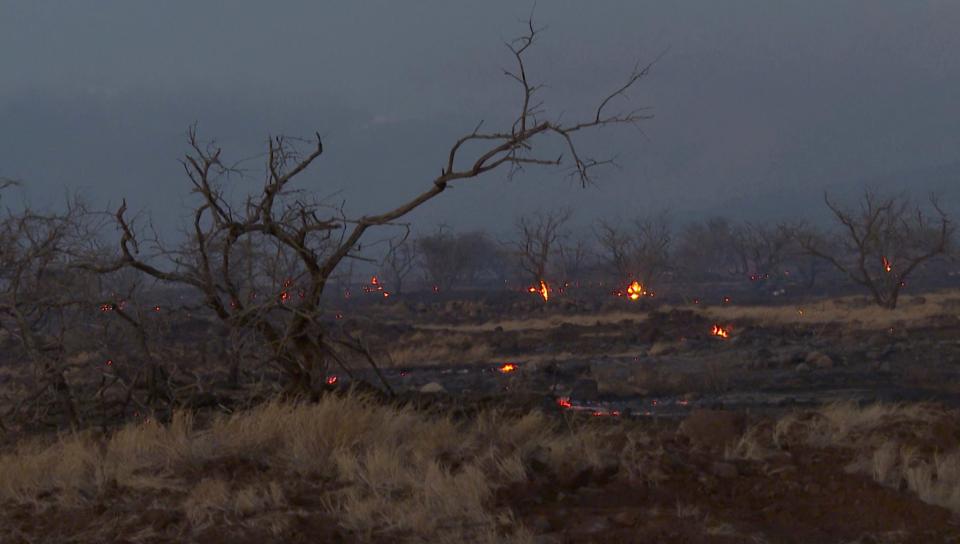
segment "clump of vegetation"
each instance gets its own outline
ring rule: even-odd
[[[280,535],[298,514],[296,504],[306,496],[315,497],[317,506],[347,532],[372,541],[403,537],[438,541],[457,538],[486,542],[525,541],[529,535],[514,519],[509,509],[492,509],[492,497],[499,488],[526,480],[531,463],[542,463],[555,472],[601,466],[605,431],[592,425],[564,428],[537,411],[516,418],[492,411],[462,422],[377,403],[365,396],[329,396],[314,404],[266,403],[244,413],[216,417],[206,425],[197,425],[190,413],[177,411],[169,425],[151,421],[128,426],[109,436],[81,433],[64,435],[51,444],[26,444],[0,458],[0,499],[41,509],[89,508],[117,495],[152,497],[174,513],[180,531],[196,531],[213,522],[232,526],[265,523]],[[229,475],[219,470],[226,466],[246,467]]]

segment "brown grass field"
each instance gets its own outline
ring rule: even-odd
[[[330,391],[314,402],[270,401],[227,412],[180,409],[169,417],[140,419],[113,430],[29,434],[6,446],[0,461],[0,542],[146,543],[387,542],[576,543],[580,542],[851,543],[960,542],[960,412],[948,403],[831,401],[815,406],[788,406],[768,411],[702,404],[675,417],[602,417],[560,408],[535,380],[537,365],[600,353],[616,355],[620,341],[628,366],[636,359],[661,366],[635,368],[626,380],[596,364],[583,371],[614,395],[663,395],[687,391],[695,398],[734,388],[740,375],[753,375],[744,361],[778,356],[754,345],[788,333],[844,362],[798,374],[790,365],[765,378],[815,387],[835,371],[848,381],[873,372],[846,352],[873,338],[890,339],[890,329],[907,330],[897,340],[910,355],[914,339],[931,342],[925,332],[936,326],[945,339],[930,350],[952,346],[953,328],[935,324],[956,316],[956,293],[945,292],[906,302],[897,311],[880,311],[848,299],[778,307],[738,307],[657,308],[658,314],[634,311],[543,315],[447,325],[419,323],[391,340],[385,366],[410,368],[447,362],[467,369],[516,354],[523,368],[517,376],[499,378],[506,385],[494,395],[419,393],[415,384],[395,400],[346,387]],[[685,330],[698,330],[713,322],[729,322],[760,339],[726,343],[703,339],[691,347]],[[906,359],[893,359],[894,382],[916,374],[915,364],[942,370],[953,364],[950,355],[938,366]],[[669,365],[710,358],[692,371],[697,379],[673,380]],[[945,374],[922,374],[923,381],[942,381]],[[660,336],[641,333],[653,326]]]

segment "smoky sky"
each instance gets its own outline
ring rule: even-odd
[[[484,119],[491,129],[503,125],[519,108],[519,88],[502,75],[512,60],[503,42],[521,33],[533,3],[500,0],[480,2],[419,1],[169,1],[101,0],[96,2],[0,1],[0,175],[24,180],[21,198],[40,206],[55,206],[73,191],[99,206],[116,205],[122,197],[166,227],[180,220],[190,200],[188,183],[177,160],[184,154],[186,128],[196,122],[201,136],[221,143],[227,160],[245,159],[246,177],[234,181],[237,195],[262,182],[262,151],[270,135],[323,136],[326,152],[302,178],[300,188],[341,203],[352,214],[381,211],[429,186],[453,141]],[[584,189],[556,169],[531,170],[509,181],[501,172],[460,184],[409,217],[418,229],[439,224],[504,231],[519,213],[565,206],[574,207],[579,223],[670,209],[680,218],[720,214],[756,219],[817,216],[822,191],[848,192],[867,182],[898,190],[939,190],[952,205],[960,167],[960,59],[960,3],[952,1],[580,1],[539,1],[534,20],[545,29],[527,61],[530,77],[546,85],[540,94],[550,115],[585,116],[635,65],[666,54],[618,107],[650,107],[655,117],[637,128],[611,129],[579,138],[584,151],[595,157],[616,156],[619,167],[601,172],[594,186]]]

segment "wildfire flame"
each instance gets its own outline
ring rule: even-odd
[[[572,407],[572,403],[569,397],[559,397],[556,401],[559,407],[564,408],[570,408]]]
[[[892,270],[892,263],[884,256],[881,257],[882,261],[882,264],[885,271],[885,272],[890,273]]]
[[[714,336],[725,339],[730,337],[730,327],[723,327],[717,324],[714,324],[710,333]]]
[[[499,372],[506,374],[516,371],[518,368],[516,364],[510,363],[506,363],[499,367]]]
[[[332,375],[327,377],[326,382],[329,385],[333,385],[337,383],[338,381],[338,376],[334,375]]]
[[[378,286],[380,285],[378,277],[375,274],[371,279],[370,284],[374,286]]]
[[[634,280],[627,288],[627,295],[630,300],[634,301],[647,294],[645,288],[638,281]]]
[[[528,292],[532,294],[537,294],[546,302],[550,299],[550,287],[548,283],[544,280],[540,280],[540,284],[539,287],[535,286],[528,287]]]

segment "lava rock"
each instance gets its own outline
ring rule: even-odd
[[[829,369],[834,367],[834,361],[830,356],[818,351],[815,351],[808,353],[804,362],[814,368],[823,369]]]
[[[446,389],[439,383],[435,382],[431,382],[426,384],[419,389],[420,393],[431,394],[445,393]]]
[[[711,472],[718,477],[725,479],[734,478],[739,475],[739,471],[735,464],[723,462],[714,462],[711,467]]]

